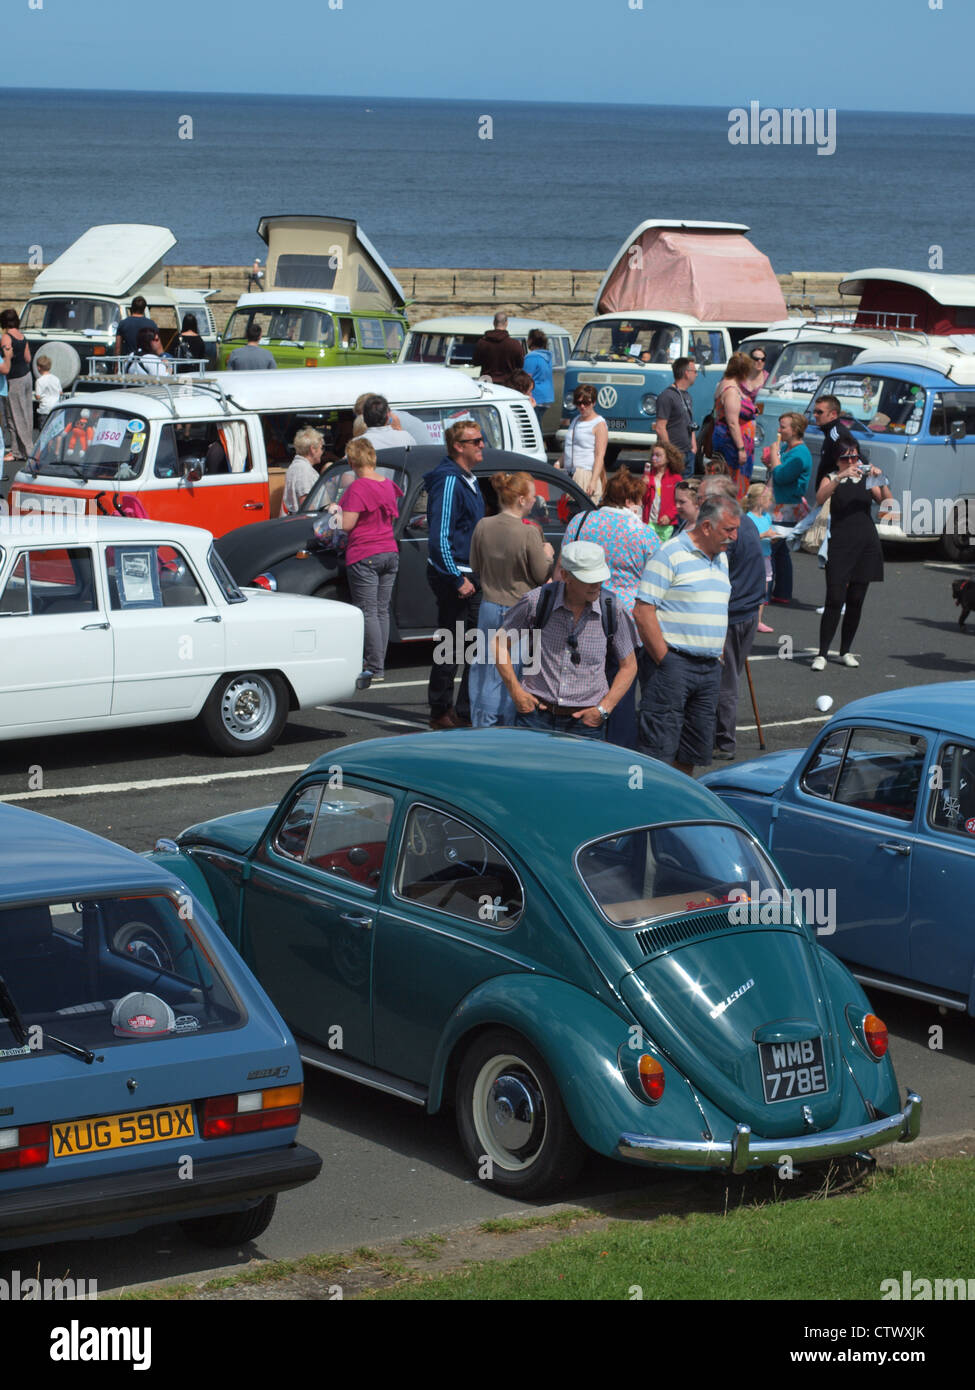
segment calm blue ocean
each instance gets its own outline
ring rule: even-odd
[[[778,270],[844,270],[881,265],[927,270],[931,245],[942,247],[944,271],[975,272],[972,172],[975,159],[975,116],[837,113],[837,151],[824,157],[808,146],[731,146],[727,109],[398,100],[0,90],[0,128],[4,133],[0,183],[0,261],[25,261],[31,246],[40,245],[45,264],[94,223],[130,220],[168,224],[179,239],[169,261],[192,264],[246,264],[265,249],[254,232],[260,215],[278,212],[327,212],[356,218],[392,266],[604,268],[632,226],[649,217],[729,220],[750,224],[752,239]],[[192,117],[192,139],[178,139],[181,117]],[[493,120],[493,139],[478,138],[486,115]]]

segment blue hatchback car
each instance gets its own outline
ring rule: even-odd
[[[70,1237],[116,1234],[159,1223],[185,1222],[188,1233],[206,1244],[235,1244],[254,1238],[270,1224],[277,1192],[312,1180],[322,1167],[318,1155],[295,1142],[302,1100],[302,1070],[295,1044],[281,1018],[215,924],[178,879],[148,860],[69,825],[5,805],[0,816],[0,1249]]]
[[[820,941],[848,963],[861,983],[923,999],[975,1016],[975,931],[970,910],[975,891],[975,681],[947,683],[881,693],[852,702],[841,709],[806,749],[777,753],[710,773],[701,779],[755,830],[790,883],[833,909],[818,926]]]

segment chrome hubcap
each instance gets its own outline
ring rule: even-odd
[[[224,727],[234,738],[247,741],[261,737],[272,723],[275,707],[274,691],[265,678],[257,675],[249,675],[236,678],[226,687],[221,702],[221,717]]]
[[[529,1167],[538,1154],[544,1142],[547,1122],[543,1094],[537,1080],[521,1058],[511,1055],[494,1057],[481,1068],[474,1085],[472,1100],[472,1116],[482,1153],[504,1170],[515,1171]]]

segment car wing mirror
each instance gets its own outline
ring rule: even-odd
[[[183,468],[180,485],[191,485],[200,481],[203,476],[203,471],[201,466],[197,463],[186,463]]]
[[[956,420],[951,423],[950,434],[951,439],[957,441],[966,438],[966,422],[963,420]]]

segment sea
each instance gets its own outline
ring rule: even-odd
[[[233,95],[117,93],[11,89],[0,90],[0,262],[48,263],[92,224],[120,221],[161,222],[179,238],[167,261],[174,264],[246,265],[266,250],[255,232],[260,216],[277,213],[324,213],[355,218],[391,267],[604,269],[635,225],[650,217],[744,222],[778,273],[800,270],[846,271],[877,266],[975,273],[975,116],[835,112],[835,151],[816,144],[731,144],[729,108]]]

